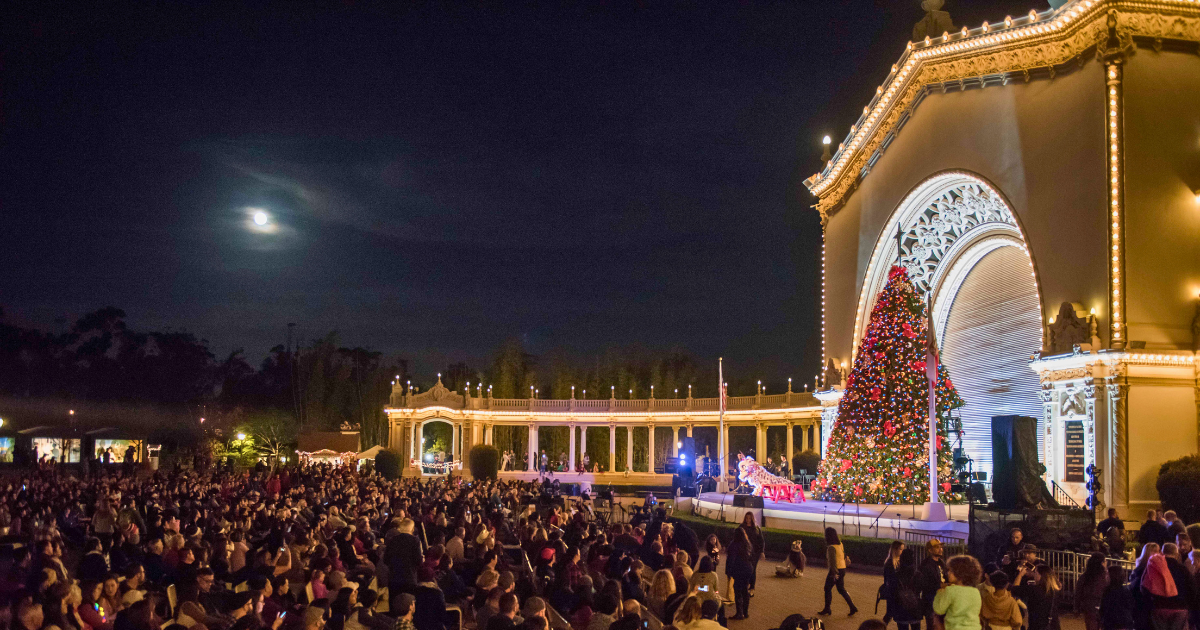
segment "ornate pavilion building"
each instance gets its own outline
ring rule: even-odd
[[[1156,476],[1162,462],[1198,452],[1197,300],[1200,282],[1200,4],[1197,0],[1075,0],[1055,9],[1033,11],[993,23],[926,33],[907,46],[824,169],[804,182],[817,198],[824,231],[824,348],[830,366],[852,361],[876,295],[897,258],[931,301],[943,358],[967,405],[962,411],[963,444],[979,470],[991,471],[991,416],[1015,414],[1039,418],[1038,442],[1047,482],[1057,483],[1082,504],[1089,465],[1099,467],[1100,499],[1129,519],[1141,516],[1132,510],[1157,505]],[[947,24],[945,15],[928,15],[925,24]]]
[[[386,410],[390,423],[390,445],[410,461],[406,474],[419,474],[415,464],[422,457],[421,446],[426,426],[442,422],[452,427],[448,458],[457,461],[475,444],[493,444],[497,427],[526,427],[525,462],[524,472],[501,473],[510,476],[532,476],[539,451],[547,447],[539,432],[567,429],[567,468],[574,471],[590,441],[600,440],[607,445],[607,459],[596,458],[600,473],[588,477],[589,481],[644,483],[670,485],[671,475],[665,473],[665,458],[656,457],[658,451],[677,456],[681,440],[707,430],[715,437],[720,418],[718,398],[628,399],[496,399],[480,387],[474,395],[446,389],[439,378],[436,386],[419,394],[399,383],[394,384],[390,407]],[[786,453],[820,449],[822,405],[811,393],[787,392],[782,394],[728,397],[725,415],[725,434],[712,441],[730,445],[729,431],[750,428],[754,429],[754,450],[760,454],[768,451],[767,434],[774,427],[786,427]],[[629,444],[645,448],[646,457],[635,465],[634,450]],[[618,449],[618,432],[623,432],[623,448]]]

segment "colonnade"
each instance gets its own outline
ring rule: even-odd
[[[575,470],[578,459],[576,444],[576,431],[578,428],[578,452],[587,453],[587,429],[607,426],[609,430],[607,472],[615,474],[617,459],[617,431],[623,428],[626,432],[625,470],[633,471],[633,446],[635,425],[611,423],[569,423],[565,424],[500,422],[484,424],[483,432],[483,444],[493,444],[493,426],[528,426],[526,469],[529,473],[537,471],[540,463],[539,430],[545,427],[566,426],[570,432],[567,463],[569,470]],[[820,449],[820,417],[808,422],[762,422],[751,425],[725,423],[724,434],[718,436],[718,453],[729,444],[729,430],[734,427],[752,426],[756,429],[755,452],[759,454],[768,451],[767,430],[772,427],[786,427],[786,453],[793,454],[797,451],[794,427],[802,427],[799,450]],[[672,457],[678,457],[681,440],[680,431],[686,428],[686,437],[694,438],[694,431],[697,426],[718,426],[708,423],[694,423],[648,424],[647,457],[647,472],[655,472],[656,466],[655,429],[661,427],[670,428],[672,437],[670,450]]]

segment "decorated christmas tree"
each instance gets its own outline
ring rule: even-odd
[[[845,390],[813,491],[820,499],[879,504],[915,504],[929,500],[928,438],[929,383],[926,373],[928,322],[925,305],[903,267],[895,266],[877,299],[851,371],[845,383]],[[936,392],[938,424],[937,444],[939,493],[943,502],[961,501],[961,496],[950,492],[952,458],[947,429],[950,411],[965,404],[952,385],[945,367],[939,364]]]

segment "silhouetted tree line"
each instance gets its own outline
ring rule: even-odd
[[[0,399],[35,401],[83,401],[106,404],[109,409],[125,406],[162,410],[162,418],[208,418],[205,427],[264,426],[286,423],[287,434],[307,430],[335,430],[344,423],[361,426],[364,446],[387,442],[387,420],[383,410],[388,405],[394,378],[428,390],[437,376],[408,374],[408,361],[365,348],[340,346],[336,332],[292,347],[282,344],[273,348],[257,367],[251,364],[239,349],[218,360],[205,340],[185,331],[136,331],[128,327],[124,310],[108,306],[82,316],[63,334],[10,325],[0,309]],[[619,398],[648,398],[652,384],[656,398],[687,397],[689,384],[695,397],[716,396],[717,365],[702,364],[685,351],[612,350],[586,360],[555,351],[539,356],[527,352],[515,338],[501,344],[487,370],[477,370],[462,362],[450,364],[442,374],[443,384],[462,393],[470,382],[473,394],[481,382],[496,398],[526,398],[533,389],[540,398],[570,398],[573,384],[576,398],[605,399],[614,393]],[[730,395],[752,395],[757,385],[753,378],[730,379]],[[255,432],[278,434],[276,429]]]

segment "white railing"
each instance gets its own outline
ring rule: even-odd
[[[439,382],[433,389],[418,394],[406,391],[403,384],[393,384],[391,405],[412,408],[440,406],[459,409],[544,412],[556,413],[571,412],[639,412],[718,411],[720,402],[718,398],[618,399],[585,399],[493,398],[486,392],[481,391],[475,395],[465,395],[447,389]],[[783,409],[809,407],[818,407],[822,404],[810,393],[789,391],[781,394],[727,397],[726,410]]]

